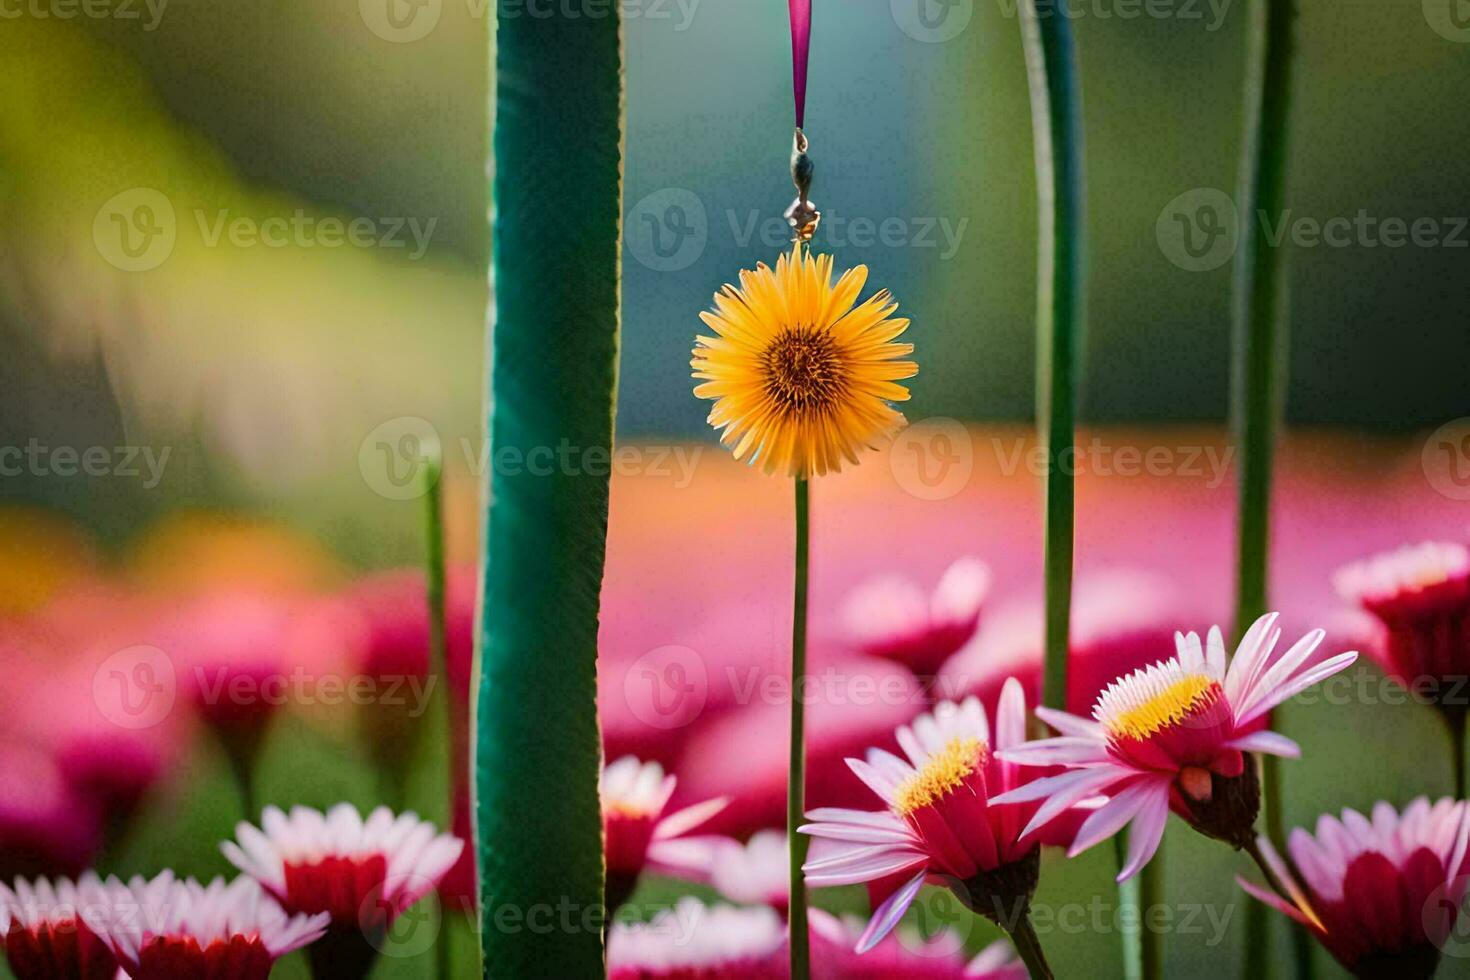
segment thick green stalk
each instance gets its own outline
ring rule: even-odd
[[[480,671],[475,724],[476,846],[480,877],[480,931],[485,977],[599,977],[603,971],[603,852],[598,787],[601,758],[596,702],[597,627],[605,551],[619,328],[622,82],[619,8],[613,4],[605,17],[530,17],[509,9],[496,28],[493,266],[494,301],[490,343],[488,510],[483,523]],[[526,466],[523,461],[551,456],[572,462],[551,468]]]
[[[1021,21],[1031,98],[1039,211],[1038,220],[1037,411],[1040,442],[1047,448],[1049,463],[1045,483],[1044,571],[1046,604],[1043,700],[1050,707],[1065,709],[1074,538],[1075,403],[1078,357],[1085,315],[1085,216],[1080,95],[1070,20],[1052,6],[1055,0],[1024,0]],[[1046,13],[1038,17],[1038,4]]]
[[[805,745],[804,740],[804,712],[809,551],[809,481],[803,477],[795,479],[795,525],[794,582],[787,826],[789,845],[790,901],[788,918],[790,933],[790,972],[793,980],[806,980],[810,971],[810,958],[806,892],[802,868],[807,852],[807,838],[795,830],[804,820]]]
[[[1238,636],[1267,609],[1271,489],[1275,444],[1282,410],[1286,357],[1288,279],[1284,252],[1266,241],[1260,216],[1278,217],[1285,209],[1295,14],[1292,0],[1252,0],[1250,7],[1249,54],[1245,85],[1245,134],[1237,203],[1241,219],[1235,268],[1232,421],[1240,458],[1235,628]],[[1261,977],[1270,970],[1265,909],[1252,902],[1246,920],[1246,976]],[[1274,841],[1282,840],[1280,780],[1275,757],[1264,759],[1263,783],[1266,831]],[[1296,928],[1293,937],[1299,976],[1310,975],[1310,938]]]

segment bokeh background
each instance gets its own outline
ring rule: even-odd
[[[414,440],[436,435],[445,450],[451,562],[473,560],[483,413],[492,19],[483,0],[118,1],[75,8],[58,0],[28,0],[0,17],[0,556],[5,699],[86,687],[100,657],[157,637],[158,623],[223,592],[276,602],[276,623],[361,594],[362,576],[418,561],[422,504],[411,485]],[[1032,641],[1026,610],[1039,594],[1038,478],[1023,452],[1033,401],[1035,221],[1030,121],[1014,5],[1008,0],[818,0],[808,112],[825,246],[893,290],[911,318],[919,363],[908,442],[816,490],[815,611],[841,661],[840,601],[862,579],[893,571],[930,583],[953,557],[974,552],[992,565],[996,585],[965,674],[989,677]],[[1406,541],[1466,538],[1470,413],[1469,141],[1470,14],[1458,0],[1302,0],[1291,202],[1292,323],[1275,563],[1278,603],[1297,627],[1340,622],[1344,644],[1362,627],[1333,598],[1327,577],[1340,562]],[[672,731],[639,719],[626,677],[642,655],[670,644],[695,650],[703,662],[778,665],[786,630],[784,493],[715,450],[686,376],[696,313],[719,285],[783,245],[791,110],[785,6],[775,0],[626,0],[627,136],[619,439],[642,453],[615,475],[605,638],[604,722],[618,745],[661,758],[689,785],[714,794],[732,785],[713,748],[769,705],[711,709]],[[1229,611],[1231,477],[1226,443],[1232,220],[1227,198],[1236,181],[1246,0],[1073,0],[1086,110],[1092,275],[1082,415],[1102,452],[1085,460],[1079,502],[1080,568],[1101,582],[1125,569],[1170,580],[1167,602],[1142,585],[1099,592],[1100,630],[1136,605],[1201,628]],[[1288,819],[1450,788],[1439,732],[1426,709],[1357,697],[1351,706],[1292,705],[1286,724],[1309,754],[1291,773]],[[215,844],[241,813],[217,746],[171,733],[137,815],[97,858],[108,871],[224,872]],[[272,802],[378,801],[383,792],[342,712],[289,710],[268,742],[258,793]],[[1240,957],[1237,861],[1174,827],[1169,838],[1171,901],[1231,915],[1219,940],[1171,939],[1171,966],[1228,974]],[[1045,901],[1111,901],[1105,853],[1047,869]],[[1116,934],[1089,930],[1048,939],[1062,976],[1113,961]],[[7,744],[55,748],[42,722],[12,711]],[[604,3],[518,6],[519,16],[602,16]],[[1119,469],[1119,449],[1167,459],[1151,473]],[[1342,244],[1314,241],[1309,224],[1354,221]],[[319,639],[311,649],[361,666],[362,649]],[[387,957],[384,971],[415,975],[425,956]],[[865,713],[857,732],[903,720]]]

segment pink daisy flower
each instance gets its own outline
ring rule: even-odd
[[[393,921],[436,887],[459,857],[464,842],[451,834],[439,834],[434,826],[410,812],[397,815],[384,806],[373,810],[365,820],[351,804],[339,803],[326,813],[305,807],[293,807],[288,815],[273,806],[264,810],[260,829],[244,821],[237,825],[237,840],[222,843],[223,853],[232,864],[255,880],[290,913],[328,914],[330,922],[326,937],[310,949],[321,976],[365,977]]]
[[[277,959],[318,939],[326,930],[328,915],[289,917],[253,880],[241,877],[227,884],[219,877],[205,886],[191,879],[177,881],[169,871],[150,881],[136,878],[126,884],[112,878],[106,883],[107,907],[100,924],[101,934],[128,976],[145,980],[266,980]]]
[[[1428,978],[1434,974],[1444,944],[1451,937],[1470,879],[1465,878],[1470,805],[1445,798],[1431,805],[1427,797],[1419,797],[1398,814],[1388,803],[1378,802],[1369,818],[1346,808],[1340,820],[1325,814],[1318,819],[1315,836],[1299,828],[1292,832],[1287,846],[1297,877],[1264,835],[1257,841],[1263,860],[1285,897],[1237,878],[1238,883],[1250,894],[1305,926],[1347,970],[1360,977]]]
[[[932,593],[926,593],[915,581],[899,576],[882,576],[862,584],[849,595],[842,616],[849,641],[863,653],[898,662],[910,668],[916,676],[932,678],[943,663],[974,635],[990,584],[990,572],[985,564],[972,556],[959,559],[944,572]]]
[[[673,774],[666,774],[658,762],[643,763],[629,755],[607,765],[600,776],[600,791],[607,871],[604,902],[610,914],[623,904],[633,892],[645,865],[651,863],[677,870],[707,871],[711,852],[707,842],[683,837],[690,831],[703,824],[727,805],[725,797],[708,800],[665,815],[664,810],[678,782]]]
[[[88,872],[74,882],[68,879],[26,881],[17,878],[13,890],[0,883],[0,945],[17,980],[113,980],[119,968],[116,959],[96,930],[105,907],[104,886],[94,873]]]
[[[1300,751],[1294,741],[1264,729],[1266,714],[1282,702],[1355,662],[1357,653],[1344,653],[1312,666],[1305,665],[1325,635],[1321,629],[1309,633],[1278,658],[1271,658],[1280,634],[1274,612],[1253,623],[1228,666],[1220,628],[1212,628],[1203,647],[1196,633],[1176,637],[1177,655],[1116,680],[1098,697],[1092,720],[1039,707],[1036,714],[1063,735],[1001,750],[1003,760],[1026,766],[1064,765],[1073,771],[1036,780],[1003,795],[999,802],[1044,801],[1026,829],[1035,830],[1081,799],[1104,793],[1111,798],[1081,826],[1068,854],[1078,854],[1133,823],[1128,858],[1118,878],[1122,881],[1136,873],[1156,852],[1170,808],[1202,833],[1241,848],[1252,842],[1260,799],[1255,769],[1244,759],[1247,751],[1296,758]]]
[[[1439,700],[1457,694],[1457,705],[1441,704],[1441,708],[1463,720],[1465,712],[1464,696],[1458,688],[1470,674],[1470,550],[1460,544],[1431,542],[1410,546],[1343,567],[1333,578],[1339,594],[1375,615],[1386,626],[1386,640],[1380,649],[1369,648],[1385,673],[1408,689],[1425,681],[1436,682]]]
[[[865,927],[861,920],[835,917],[819,909],[810,912],[813,941],[812,976],[817,980],[894,980],[898,978],[923,977],[927,980],[1025,980],[1028,972],[1005,940],[996,940],[968,961],[965,956],[963,936],[950,929],[928,938],[900,931],[893,932],[866,954],[856,954],[852,948]]]
[[[947,884],[971,910],[991,918],[1026,905],[1037,884],[1040,838],[1025,824],[1030,808],[996,805],[993,796],[1024,783],[1022,767],[1001,760],[995,752],[1023,744],[1025,737],[1025,703],[1020,683],[1011,679],[1002,690],[994,742],[984,708],[973,696],[960,704],[945,702],[896,731],[905,759],[879,749],[869,750],[866,760],[848,759],[851,769],[887,806],[876,812],[821,807],[806,814],[811,822],[798,829],[814,838],[805,868],[807,884],[817,887],[867,883],[877,908],[857,943],[857,952],[870,950],[896,925],[927,879]]]
[[[767,907],[737,908],[726,905],[707,906],[688,896],[645,923],[613,923],[607,941],[608,980],[744,980],[751,977],[778,978],[789,976],[786,923],[776,911]]]

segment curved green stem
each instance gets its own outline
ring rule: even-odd
[[[810,959],[806,891],[802,867],[807,852],[806,837],[797,833],[797,828],[804,820],[805,747],[804,742],[804,710],[809,549],[809,481],[803,477],[795,479],[795,536],[793,618],[787,825],[789,845],[789,888],[790,973],[793,980],[806,980],[810,971]]]

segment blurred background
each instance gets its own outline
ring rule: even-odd
[[[116,735],[93,685],[108,657],[142,643],[164,650],[172,666],[253,658],[367,673],[422,663],[418,633],[383,655],[379,632],[399,625],[381,589],[411,606],[422,543],[416,447],[435,437],[445,449],[450,558],[457,575],[461,684],[466,688],[483,407],[492,19],[485,0],[260,0],[247,6],[215,0],[29,0],[0,8],[0,604],[5,703],[77,694],[105,734]],[[1372,633],[1333,597],[1328,576],[1343,561],[1412,540],[1463,540],[1470,525],[1470,329],[1469,12],[1459,0],[1302,0],[1290,215],[1235,214],[1246,0],[1072,0],[1086,109],[1092,286],[1082,414],[1095,449],[1079,463],[1079,566],[1098,583],[1099,635],[1113,637],[1144,591],[1155,636],[1229,614],[1231,459],[1226,441],[1231,259],[1238,222],[1258,219],[1285,236],[1293,271],[1286,440],[1275,543],[1277,599],[1295,626],[1340,624],[1342,645]],[[1029,109],[1013,0],[817,0],[808,117],[824,246],[898,296],[920,361],[908,442],[816,490],[815,613],[843,664],[842,598],[875,574],[905,574],[928,587],[955,557],[975,553],[992,567],[992,591],[962,681],[977,692],[1030,654],[1039,584],[1038,472],[1027,451],[1033,398],[1035,213]],[[732,834],[760,826],[765,787],[733,785],[710,749],[758,705],[720,703],[720,681],[709,680],[709,707],[672,729],[640,715],[631,664],[668,645],[694,650],[706,669],[751,663],[779,672],[786,632],[784,493],[717,451],[687,377],[696,314],[721,284],[784,247],[791,102],[785,6],[776,0],[625,0],[627,132],[619,440],[638,451],[615,471],[601,700],[610,749],[657,757],[702,793],[743,793],[751,815]],[[120,748],[106,737],[97,759],[142,758],[126,826],[104,826],[110,803],[71,837],[95,842],[46,866],[99,862],[106,870],[224,873],[215,845],[241,815],[222,746],[174,732],[172,714]],[[1287,817],[1450,789],[1432,716],[1380,698],[1352,709],[1294,705],[1287,728],[1323,760],[1293,776]],[[343,711],[294,705],[276,722],[257,775],[258,803],[385,800],[370,740]],[[1234,969],[1241,916],[1230,856],[1172,829],[1171,897],[1234,911],[1219,942],[1171,941],[1176,965]],[[39,786],[76,770],[48,716],[11,711],[5,763]],[[1043,897],[1109,896],[1107,861],[1101,853],[1048,872]],[[1048,940],[1062,976],[1112,956],[1117,936],[1094,931]],[[834,715],[832,753],[858,748],[905,718],[891,711]],[[566,0],[557,16],[601,16],[606,5]],[[385,969],[412,974],[422,956],[385,959]],[[0,853],[41,853],[24,834]]]

